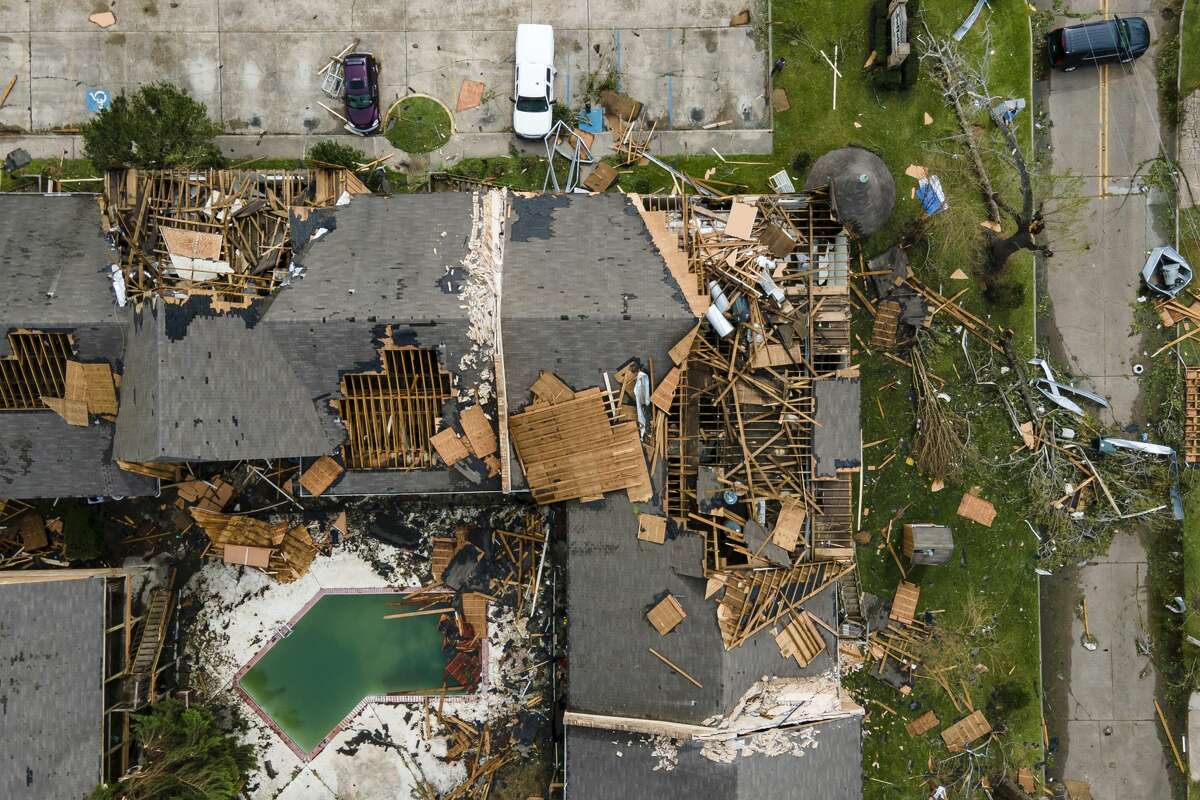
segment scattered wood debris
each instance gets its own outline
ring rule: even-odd
[[[665,542],[667,519],[657,515],[642,513],[638,515],[638,539],[661,545]]]
[[[314,461],[300,477],[299,482],[310,495],[316,497],[321,495],[331,487],[344,472],[342,465],[328,455],[323,455]]]
[[[234,545],[233,558],[240,556],[254,562],[250,564],[282,583],[293,582],[306,573],[316,555],[316,549],[307,530],[301,526],[292,527],[287,522],[269,523],[246,516],[229,515],[193,507],[189,513],[206,535],[221,558],[228,559],[225,548]],[[268,549],[267,567],[257,567],[262,556],[256,551],[236,551],[237,546]]]
[[[480,106],[486,86],[483,82],[468,79],[464,79],[460,86],[455,109],[456,113],[472,109]]]
[[[671,594],[667,594],[664,598],[647,613],[646,617],[661,635],[665,636],[681,623],[687,616],[682,607]]]
[[[975,710],[971,714],[942,731],[941,736],[951,753],[960,752],[968,745],[990,733],[992,729],[986,718],[981,710]]]
[[[928,711],[905,725],[906,732],[913,737],[919,737],[931,730],[935,729],[940,723],[936,715],[933,711]]]
[[[987,527],[991,527],[996,516],[996,510],[993,504],[972,492],[966,492],[962,497],[956,513],[960,516]]]

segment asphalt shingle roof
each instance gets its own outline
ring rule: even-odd
[[[81,800],[96,787],[100,780],[104,619],[104,578],[94,578],[0,585],[0,695],[0,796],[8,800]]]

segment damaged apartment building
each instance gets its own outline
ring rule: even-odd
[[[860,466],[859,383],[850,355],[849,247],[829,190],[729,198],[608,194],[526,195],[499,189],[374,197],[344,171],[159,173],[111,172],[101,196],[0,195],[3,278],[8,286],[0,359],[0,498],[154,495],[159,477],[186,463],[300,460],[305,470],[298,493],[325,497],[526,492],[539,504],[562,504],[565,523],[569,635],[564,747],[566,797],[861,797],[861,709],[843,692],[839,675],[862,633],[852,536],[851,479]]]

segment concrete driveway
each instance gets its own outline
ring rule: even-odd
[[[1042,579],[1043,668],[1047,724],[1051,736],[1059,737],[1060,749],[1052,767],[1053,777],[1089,782],[1095,800],[1171,798],[1170,771],[1174,769],[1164,748],[1154,704],[1157,677],[1148,657],[1137,652],[1137,638],[1148,638],[1148,604],[1146,552],[1134,533],[1116,535],[1108,553],[1076,571]],[[1097,638],[1097,650],[1089,651],[1082,646],[1083,624],[1075,609],[1083,597],[1087,599],[1090,632]]]
[[[587,84],[615,69],[621,90],[641,100],[661,131],[703,131],[706,124],[725,122],[718,130],[760,133],[770,128],[766,47],[755,39],[754,26],[730,28],[728,19],[746,6],[746,0],[396,0],[376,3],[353,0],[147,0],[113,4],[117,25],[104,31],[88,22],[88,14],[109,7],[105,0],[0,0],[0,86],[15,71],[20,79],[0,117],[0,130],[41,131],[78,124],[89,117],[85,95],[98,90],[117,95],[153,80],[170,80],[187,88],[230,133],[299,135],[336,133],[342,124],[315,102],[339,106],[319,92],[318,68],[357,37],[360,49],[374,52],[381,63],[381,100],[385,105],[412,92],[430,94],[453,108],[462,80],[470,78],[487,84],[486,104],[457,115],[456,128],[465,134],[495,134],[510,131],[514,30],[522,22],[543,22],[555,25],[559,100],[575,106],[582,100]],[[495,137],[500,154],[507,151],[507,137]]]
[[[1131,421],[1138,392],[1133,367],[1142,359],[1138,338],[1132,334],[1133,307],[1139,292],[1139,271],[1152,247],[1171,241],[1153,230],[1149,193],[1135,174],[1159,153],[1154,49],[1131,65],[1085,66],[1072,73],[1052,71],[1048,101],[1054,172],[1082,177],[1087,203],[1083,209],[1056,217],[1053,202],[1048,202],[1048,239],[1056,255],[1047,264],[1047,279],[1055,326],[1060,334],[1063,353],[1075,377],[1111,399],[1112,419],[1123,425]],[[1145,17],[1156,39],[1159,15],[1149,0],[1074,0],[1067,4],[1072,12]],[[1058,24],[1076,24],[1078,19],[1059,18]]]

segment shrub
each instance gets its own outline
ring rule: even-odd
[[[220,126],[208,118],[206,106],[170,83],[162,82],[143,86],[131,97],[122,94],[81,129],[85,155],[99,171],[126,166],[155,169],[170,168],[201,168],[222,166],[223,159],[213,139],[221,130]]]
[[[364,153],[349,145],[332,140],[324,140],[315,144],[308,152],[308,158],[313,160],[344,167],[351,170],[355,170],[359,164],[370,161]]]
[[[988,302],[1002,309],[1017,309],[1023,305],[1025,289],[1022,284],[1013,282],[990,282],[985,289],[984,296]]]
[[[62,516],[65,547],[65,554],[68,560],[88,562],[102,559],[107,551],[103,528],[97,515],[93,514],[87,506],[74,506],[67,510]]]

